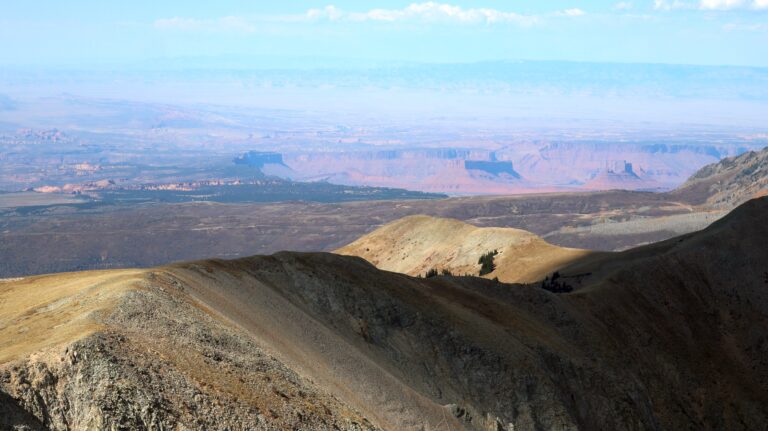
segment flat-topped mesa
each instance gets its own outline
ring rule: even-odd
[[[607,163],[605,167],[596,173],[594,177],[583,184],[583,188],[591,190],[606,190],[615,189],[630,190],[653,189],[658,186],[651,180],[641,178],[634,170],[632,163],[625,161],[619,162]]]
[[[563,266],[593,253],[586,250],[560,247],[550,244],[534,234],[524,230],[509,228],[490,228],[478,227],[453,219],[417,215],[403,218],[388,224],[335,251],[340,254],[360,256],[380,269],[414,275],[425,275],[429,270],[448,271],[455,275],[479,275],[482,265],[479,260],[483,255],[495,251],[499,253],[492,257],[495,270],[482,274],[487,278],[497,278],[501,281],[513,283],[529,283],[541,280]]]

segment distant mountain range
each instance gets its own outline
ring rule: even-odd
[[[347,113],[362,112],[377,115],[384,113],[422,117],[450,115],[521,119],[525,125],[530,118],[543,119],[539,124],[599,118],[608,122],[619,120],[638,123],[693,124],[760,127],[768,99],[768,68],[717,66],[528,61],[509,61],[460,64],[387,64],[352,65],[339,63],[302,67],[274,64],[269,67],[210,62],[180,61],[173,65],[156,64],[145,67],[116,66],[79,70],[52,70],[5,68],[0,72],[0,92],[15,100],[21,95],[55,96],[64,93],[79,95],[101,95],[107,87],[111,98],[133,100],[226,105],[259,106],[265,108]]]
[[[768,100],[768,68],[736,66],[696,66],[692,65],[609,63],[551,61],[497,61],[449,64],[387,63],[355,65],[348,61],[301,67],[291,64],[251,65],[212,61],[206,62],[187,60],[171,64],[159,62],[145,67],[138,66],[100,67],[89,70],[33,70],[6,68],[0,75],[0,82],[32,83],[38,80],[43,82],[64,74],[73,82],[91,81],[96,83],[118,77],[129,80],[145,80],[149,82],[163,82],[169,79],[192,82],[238,82],[256,86],[317,88],[327,86],[354,88],[378,87],[383,88],[416,88],[420,90],[472,90],[546,95],[555,93],[621,97],[656,97],[661,96],[687,98]]]
[[[548,144],[514,143],[495,150],[459,148],[433,148],[365,150],[361,149],[309,152],[291,150],[283,154],[251,152],[240,157],[237,162],[256,164],[267,174],[298,180],[323,180],[340,184],[394,187],[453,194],[502,194],[578,190],[669,190],[680,184],[699,167],[749,150],[743,146],[719,145],[649,144],[645,142],[605,142],[590,141],[552,143]]]

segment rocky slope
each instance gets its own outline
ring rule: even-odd
[[[768,248],[768,226],[762,222],[768,208],[768,198],[750,201],[704,231],[616,254],[588,256],[563,270],[562,282],[575,290],[557,295],[536,285],[510,285],[473,277],[416,278],[379,270],[360,258],[319,253],[286,253],[235,260],[196,261],[148,270],[112,271],[32,277],[0,284],[0,335],[0,429],[374,429],[566,430],[761,429],[768,420]]]
[[[335,251],[340,254],[362,257],[380,269],[414,275],[423,275],[431,269],[446,270],[454,274],[478,275],[481,267],[478,259],[485,253],[497,251],[498,255],[494,257],[495,270],[484,276],[488,278],[497,278],[502,282],[524,283],[537,281],[561,267],[590,253],[589,251],[555,246],[524,230],[509,228],[481,228],[453,219],[417,215],[403,218],[388,224]]]
[[[695,204],[704,205],[708,207],[729,209],[757,196],[765,196],[768,192],[768,147],[760,151],[751,151],[735,157],[730,157],[704,167],[691,176],[685,183],[676,190],[669,194],[674,197],[682,197]]]
[[[252,429],[339,429],[354,430],[375,429],[372,425],[337,399],[296,373],[257,345],[248,333],[213,315],[210,309],[191,300],[178,280],[167,271],[103,271],[36,277],[0,284],[0,342],[0,429],[102,430],[173,429],[239,430]]]

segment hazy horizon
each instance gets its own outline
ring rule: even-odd
[[[766,0],[555,1],[543,3],[491,0],[476,2],[341,1],[337,2],[291,1],[273,5],[231,0],[208,4],[140,1],[116,6],[82,0],[66,4],[38,1],[0,6],[0,35],[13,42],[0,45],[0,136],[7,141],[9,159],[18,160],[17,175],[4,178],[8,191],[30,187],[47,190],[83,180],[113,180],[116,175],[129,182],[223,180],[258,172],[293,181],[328,181],[351,186],[377,186],[453,194],[515,193],[580,188],[668,190],[678,186],[703,165],[765,146],[768,135],[768,61],[763,53],[768,43]],[[251,152],[278,152],[283,160],[243,173],[231,161]],[[14,149],[17,142],[34,142],[53,138],[41,159]],[[36,173],[40,160],[47,160],[46,175]],[[606,182],[601,173],[625,173]],[[166,159],[158,157],[158,148],[167,148]],[[175,174],[156,173],[155,164]],[[176,151],[189,154],[189,160],[179,160]],[[126,175],[124,162],[136,170]]]
[[[184,106],[218,105],[354,116],[379,115],[403,118],[470,117],[502,119],[574,120],[642,124],[762,128],[768,113],[768,3],[764,0],[716,0],[572,1],[530,2],[491,0],[482,2],[382,1],[372,2],[295,0],[271,4],[234,0],[203,4],[173,1],[159,3],[146,0],[117,5],[88,0],[63,3],[37,0],[0,5],[0,37],[9,42],[0,46],[0,109],[22,106],[32,109],[38,98],[69,96],[91,99],[155,103]]]
[[[13,43],[0,45],[0,65],[68,66],[129,65],[168,59],[233,57],[239,59],[281,59],[298,67],[348,59],[372,63],[466,63],[503,60],[529,60],[708,65],[768,66],[765,48],[768,44],[768,3],[764,0],[715,0],[573,1],[527,2],[495,0],[465,2],[371,1],[325,1],[295,0],[271,4],[234,0],[202,4],[174,1],[160,3],[142,0],[125,4],[106,4],[93,0],[62,3],[37,0],[0,6],[0,37]]]

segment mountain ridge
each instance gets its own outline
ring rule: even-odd
[[[665,242],[580,262],[591,273],[575,279],[567,268],[562,277],[574,286],[573,293],[552,293],[538,285],[511,285],[474,277],[439,277],[421,279],[379,270],[360,258],[321,253],[282,253],[238,259],[185,262],[138,272],[139,279],[115,304],[88,317],[103,326],[91,334],[0,363],[0,409],[13,409],[15,415],[0,415],[0,427],[30,424],[30,429],[65,429],[72,424],[138,427],[198,427],[330,429],[516,429],[756,429],[768,420],[768,343],[762,335],[768,327],[768,292],[763,275],[768,265],[768,226],[759,222],[768,210],[768,198],[751,200],[709,228]],[[45,299],[16,312],[13,325],[68,309],[75,295]],[[80,273],[32,277],[0,284],[0,295],[58,284],[57,277],[80,277]],[[27,330],[27,338],[47,333],[46,326]],[[89,291],[96,295],[110,283],[97,283]],[[0,313],[10,312],[0,301]]]
[[[750,151],[738,156],[725,158],[718,162],[705,166],[692,175],[685,183],[669,194],[675,197],[684,197],[692,203],[717,208],[732,208],[750,199],[765,195],[768,191],[768,146],[759,151]]]

